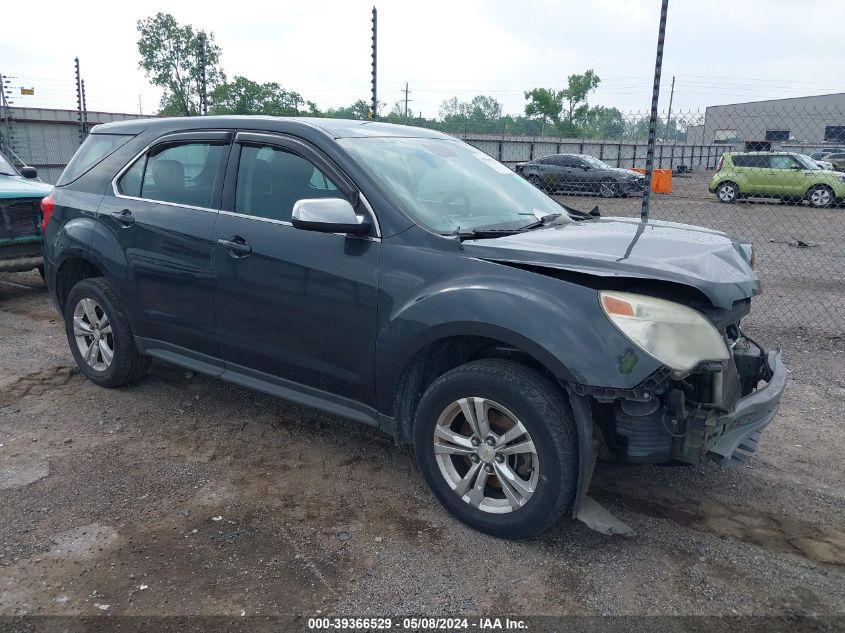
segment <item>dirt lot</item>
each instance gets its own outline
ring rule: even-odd
[[[569,521],[530,541],[504,542],[467,530],[443,511],[422,483],[411,454],[372,430],[158,363],[142,383],[120,390],[104,390],[84,380],[74,367],[61,326],[37,273],[0,276],[0,614],[148,615],[171,614],[592,614],[845,614],[845,427],[845,340],[822,330],[802,330],[789,324],[767,328],[761,315],[754,333],[779,340],[793,373],[779,417],[766,433],[757,454],[747,467],[726,471],[710,465],[693,468],[600,466],[591,493],[637,532],[632,538],[604,536]],[[757,204],[752,213],[781,213],[786,207]],[[842,301],[841,277],[837,289],[824,295]]]

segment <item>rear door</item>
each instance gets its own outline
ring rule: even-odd
[[[755,154],[736,154],[731,157],[737,182],[742,194],[765,194],[768,177],[770,168],[768,156]]]
[[[101,219],[115,235],[127,263],[123,277],[117,280],[121,297],[128,305],[136,335],[143,338],[145,347],[189,355],[201,360],[207,357],[219,357],[213,306],[212,263],[212,233],[218,214],[223,179],[232,132],[199,132],[169,135],[157,141],[125,168],[114,181],[114,195],[105,198],[99,209]]]

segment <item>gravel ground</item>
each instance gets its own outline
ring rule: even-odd
[[[524,614],[845,615],[845,432],[841,410],[845,401],[845,341],[822,328],[809,330],[759,319],[753,333],[781,344],[792,373],[779,417],[766,432],[756,456],[742,468],[598,466],[591,494],[635,530],[635,537],[604,536],[567,520],[536,539],[506,543],[466,529],[443,511],[421,481],[412,456],[376,431],[156,362],[142,383],[116,391],[89,384],[74,368],[61,325],[37,273],[0,276],[0,615],[40,614],[75,615],[466,614]]]

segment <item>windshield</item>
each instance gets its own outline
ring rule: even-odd
[[[494,227],[498,229],[514,229],[536,223],[538,218],[562,213],[565,209],[507,167],[475,148],[458,140],[445,139],[369,137],[342,139],[338,141],[389,194],[408,216],[422,226],[440,234],[462,233]],[[567,221],[569,216],[562,215],[560,220]]]
[[[8,175],[17,176],[18,172],[6,158],[4,155],[0,154],[0,174],[4,175]]]
[[[579,155],[579,157],[586,162],[592,167],[598,169],[610,169],[612,168],[599,159],[589,155]]]
[[[806,155],[800,154],[796,154],[795,157],[806,169],[815,170],[819,170],[821,169],[813,159]]]

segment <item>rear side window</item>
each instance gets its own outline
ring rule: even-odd
[[[762,155],[733,155],[732,160],[734,166],[739,167],[768,168],[769,166],[769,157]]]
[[[146,199],[207,208],[211,208],[220,165],[225,155],[227,145],[218,143],[196,142],[162,146],[153,149],[141,157],[123,174],[118,182],[118,188],[121,194]]]
[[[62,186],[70,183],[78,178],[115,151],[127,143],[135,135],[107,134],[90,134],[82,144],[66,167],[58,181],[56,186]]]

